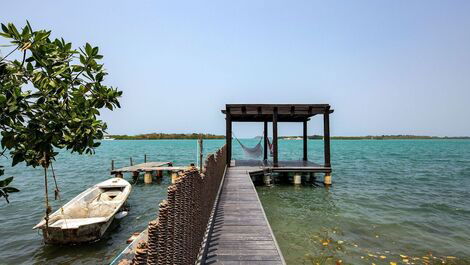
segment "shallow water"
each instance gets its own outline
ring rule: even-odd
[[[410,140],[394,141],[363,140],[359,141],[332,141],[333,186],[327,189],[321,185],[296,187],[290,186],[258,187],[259,194],[279,244],[288,264],[335,264],[340,260],[345,264],[386,264],[403,262],[399,254],[409,256],[409,261],[418,264],[440,264],[442,258],[449,264],[470,264],[470,140]],[[158,204],[166,195],[166,188],[169,183],[167,176],[161,184],[145,185],[141,183],[136,184],[128,201],[131,207],[130,212],[104,239],[94,244],[71,247],[45,246],[40,235],[31,229],[42,218],[44,211],[44,184],[41,170],[18,166],[12,169],[7,167],[6,176],[15,175],[14,186],[20,189],[22,193],[12,194],[10,205],[0,200],[0,264],[106,264],[126,246],[125,240],[133,233],[144,229],[149,221],[155,218]],[[130,155],[136,163],[142,162],[145,152],[149,161],[174,161],[176,165],[186,165],[196,161],[196,140],[164,140],[160,141],[105,141],[94,156],[78,156],[63,152],[55,164],[62,201],[51,201],[55,209],[90,186],[109,177],[110,161],[115,158],[117,167],[128,165]],[[279,141],[280,159],[290,160],[302,158],[301,141]],[[310,150],[309,157],[315,161],[322,161],[322,141],[309,141]],[[223,145],[224,140],[206,140],[205,152],[211,152]],[[234,142],[234,158],[242,158],[242,153],[238,145]],[[248,146],[254,146],[258,140],[245,140]],[[10,163],[2,159],[2,165]]]
[[[258,187],[258,192],[275,235],[288,264],[354,264],[382,264],[414,262],[418,264],[439,264],[443,261],[447,264],[470,264],[470,141],[407,141],[382,141],[373,140],[369,141],[332,141],[333,177],[333,184],[329,189],[322,187],[299,187],[289,186]]]

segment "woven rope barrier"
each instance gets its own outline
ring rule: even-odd
[[[167,192],[167,199],[160,203],[158,213],[158,218],[148,224],[148,243],[140,244],[132,261],[132,264],[139,265],[149,264],[150,265],[180,265],[195,264],[200,253],[208,223],[209,223],[212,211],[223,176],[226,164],[226,147],[224,146],[215,153],[208,156],[205,161],[203,172],[199,172],[196,168],[192,168],[186,171],[177,179],[175,183],[169,186]]]

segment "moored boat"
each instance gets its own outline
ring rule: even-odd
[[[125,180],[120,178],[112,178],[97,184],[81,193],[49,216],[48,226],[44,219],[32,229],[42,229],[44,239],[46,243],[57,244],[72,244],[96,241],[101,238],[117,215],[122,216],[126,216],[119,210],[121,210],[131,191],[131,184]]]

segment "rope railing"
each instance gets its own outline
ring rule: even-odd
[[[148,224],[148,239],[146,243],[141,243],[137,248],[131,264],[136,265],[168,265],[173,264],[177,265],[190,264],[195,264],[202,249],[207,229],[225,170],[226,162],[226,147],[224,146],[214,154],[209,155],[205,161],[202,174],[194,167],[184,172],[176,181],[176,182],[168,187],[168,195],[167,199],[161,202],[159,206],[158,218]]]

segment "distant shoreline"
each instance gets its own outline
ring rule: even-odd
[[[174,140],[193,139],[197,139],[201,138],[206,139],[225,139],[225,135],[203,134],[194,133],[190,134],[176,134],[156,133],[149,134],[129,135],[108,135],[104,137],[108,139],[110,138],[114,140]]]
[[[205,134],[199,134],[195,133],[189,134],[173,134],[155,133],[150,134],[130,135],[107,135],[105,139],[120,140],[192,140],[201,138],[206,140],[215,139],[225,139],[225,135]],[[460,140],[470,140],[470,136],[461,136],[451,137],[445,136],[441,137],[437,136],[426,136],[404,135],[381,135],[379,136],[331,136],[330,139],[333,140],[434,140],[432,139],[441,140],[449,140],[453,139]],[[300,140],[303,138],[300,136],[280,136],[279,139],[284,140]],[[320,135],[307,136],[309,140],[322,140],[324,136]],[[260,139],[260,136],[254,138]]]

